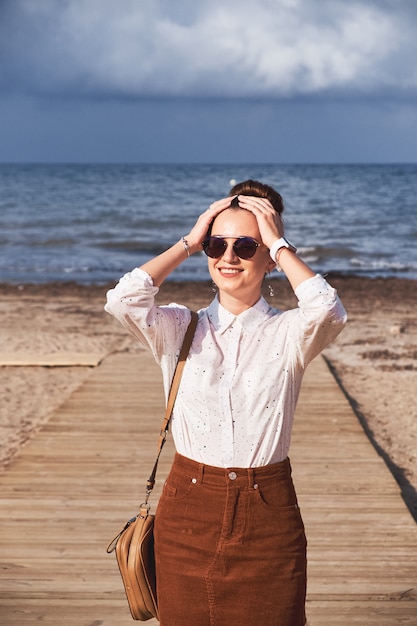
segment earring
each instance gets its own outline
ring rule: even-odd
[[[215,293],[217,293],[217,286],[215,282],[213,281],[212,280],[212,285],[211,290]]]
[[[269,296],[272,298],[274,295],[274,290],[271,284],[269,282],[268,284],[268,288]],[[270,276],[269,271],[266,275],[265,273],[265,277],[268,276],[268,281],[270,278]]]

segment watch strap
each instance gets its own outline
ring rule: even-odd
[[[271,245],[270,250],[270,255],[273,261],[276,263],[276,258],[278,251],[282,248],[287,248],[293,252],[297,252],[297,248],[292,244],[284,237],[280,237],[282,238],[278,239]]]

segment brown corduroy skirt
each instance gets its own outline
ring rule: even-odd
[[[155,525],[155,543],[158,601],[162,626],[305,626],[306,565],[306,538],[292,480],[289,460],[259,468],[248,469],[232,468],[225,469],[201,464],[176,454],[171,471],[167,479],[158,506]]]

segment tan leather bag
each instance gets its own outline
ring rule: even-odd
[[[158,445],[157,457],[151,474],[147,482],[144,503],[140,505],[139,513],[130,519],[111,542],[107,548],[108,553],[115,551],[117,561],[124,586],[132,618],[136,620],[145,621],[155,617],[159,620],[157,600],[154,546],[153,528],[155,516],[150,513],[149,497],[154,485],[159,458],[168,433],[168,428],[183,369],[193,338],[198,319],[197,313],[191,311],[191,320],[186,333],[172,381],[164,420],[162,424]]]
[[[154,515],[149,514],[149,505],[143,505],[138,515],[129,520],[116,538],[112,541],[107,550],[109,553],[115,550],[117,561],[122,578],[132,618],[136,620],[145,621],[158,616],[156,589],[155,563],[153,530],[154,524]]]

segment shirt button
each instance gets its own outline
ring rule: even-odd
[[[238,477],[237,476],[236,472],[233,471],[229,473],[228,476],[230,480],[234,480]]]

